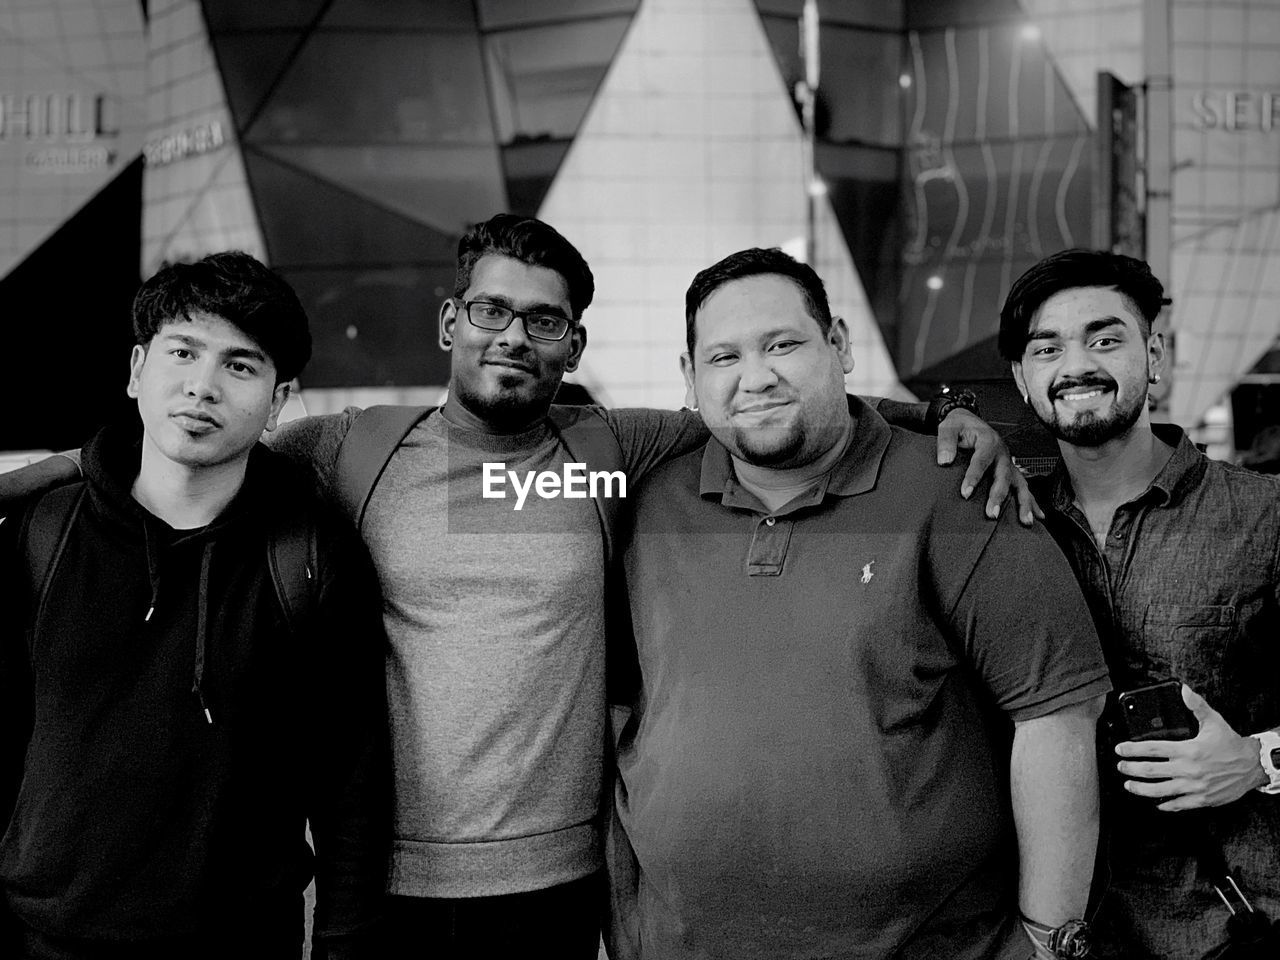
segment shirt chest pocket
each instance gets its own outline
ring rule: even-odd
[[[1236,630],[1237,618],[1235,607],[1228,605],[1151,603],[1144,616],[1141,645],[1126,653],[1138,659],[1132,665],[1150,676],[1172,676],[1183,680],[1207,696],[1216,685]]]

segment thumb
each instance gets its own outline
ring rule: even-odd
[[[1188,685],[1184,683],[1181,689],[1182,696],[1184,703],[1191,711],[1197,720],[1203,725],[1204,721],[1218,717],[1217,712],[1209,705],[1205,699],[1198,694]]]

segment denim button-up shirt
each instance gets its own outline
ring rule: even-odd
[[[1089,603],[1118,692],[1170,678],[1182,679],[1203,696],[1240,735],[1280,726],[1280,479],[1207,459],[1176,426],[1156,425],[1156,436],[1176,448],[1169,461],[1143,493],[1117,509],[1103,547],[1097,545],[1063,467],[1039,483],[1037,495],[1047,510],[1046,525],[1066,553]],[[1103,778],[1107,782],[1114,893],[1127,902],[1121,927],[1132,924],[1131,956],[1140,956],[1139,943],[1156,956],[1181,956],[1219,943],[1226,912],[1212,889],[1198,879],[1186,839],[1187,814],[1160,814],[1151,801],[1120,792],[1112,753],[1105,747]],[[1210,814],[1211,827],[1246,892],[1274,909],[1280,906],[1280,797],[1253,793]]]

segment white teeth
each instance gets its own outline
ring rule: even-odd
[[[1084,393],[1059,393],[1059,399],[1074,400],[1080,400],[1089,399],[1102,395],[1103,391],[1099,389],[1095,389]]]

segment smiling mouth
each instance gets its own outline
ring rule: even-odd
[[[1055,396],[1055,401],[1070,402],[1080,402],[1096,398],[1110,392],[1110,388],[1098,387],[1093,387],[1083,390],[1074,387],[1069,391],[1060,391]]]

